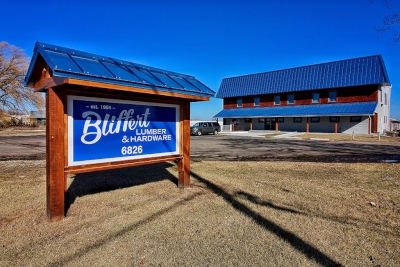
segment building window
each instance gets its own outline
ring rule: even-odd
[[[246,123],[251,123],[251,121],[252,123],[251,118],[245,118],[244,121]]]
[[[312,103],[319,103],[320,101],[320,94],[318,93],[312,93]]]
[[[350,116],[350,122],[361,122],[361,116]]]
[[[283,117],[279,117],[278,119],[278,123],[284,123],[284,118]]]
[[[336,116],[332,117],[329,117],[329,121],[332,122],[339,122],[340,121],[340,117]]]
[[[384,96],[384,104],[387,105],[387,93],[385,93]]]
[[[287,97],[287,103],[290,104],[294,104],[294,94],[289,94]]]
[[[302,118],[300,117],[294,117],[293,119],[293,123],[301,123],[302,122]]]
[[[258,122],[261,123],[265,123],[265,118],[258,118]]]
[[[260,97],[255,97],[254,100],[254,106],[259,106],[260,104]]]
[[[280,105],[280,95],[275,95],[274,98],[274,105]]]
[[[237,107],[242,107],[242,99],[240,98],[238,99],[237,100]]]
[[[337,92],[335,91],[330,91],[328,94],[328,102],[337,102]]]
[[[320,117],[311,117],[310,120],[311,123],[319,123],[320,121]]]

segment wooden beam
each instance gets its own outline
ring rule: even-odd
[[[148,164],[152,164],[169,161],[177,161],[182,159],[184,157],[181,155],[174,155],[170,156],[156,157],[144,159],[138,159],[126,161],[122,161],[96,164],[86,165],[73,166],[65,167],[65,174],[73,174],[90,172],[108,170],[113,169],[130,167],[144,165]]]
[[[151,95],[174,97],[187,100],[196,101],[209,101],[210,97],[198,96],[169,92],[164,91],[160,91],[156,89],[147,89],[120,85],[110,84],[98,82],[88,81],[70,78],[66,78],[65,81],[68,84],[73,85],[77,85],[91,87],[106,89],[121,91],[140,93]]]
[[[46,165],[47,163],[46,172],[47,217],[52,221],[56,221],[64,218],[65,200],[65,189],[66,191],[64,168],[64,108],[62,100],[63,98],[62,92],[49,88],[46,95]]]
[[[48,88],[52,88],[65,84],[65,79],[61,77],[52,77],[48,78],[46,74],[44,76],[42,72],[42,77],[39,81],[34,84],[34,90],[37,92],[43,92],[47,90]]]
[[[183,189],[190,186],[190,102],[186,102],[181,105],[180,112],[180,119],[182,127],[180,131],[181,133],[181,149],[183,157],[178,163],[178,187]]]

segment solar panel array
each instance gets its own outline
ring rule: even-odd
[[[33,61],[35,61],[40,54],[49,65],[54,75],[67,78],[73,78],[91,81],[134,87],[186,94],[211,97],[216,93],[192,76],[164,70],[113,58],[101,56],[85,52],[48,44],[38,42],[35,46]],[[27,75],[26,82],[29,78],[32,70],[30,68]]]

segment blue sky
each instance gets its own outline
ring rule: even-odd
[[[389,33],[378,39],[379,34],[375,29],[381,25],[384,15],[389,13],[380,0],[371,3],[371,0],[354,0],[298,1],[294,0],[264,1],[259,0],[241,1],[205,0],[201,1],[121,0],[51,1],[9,0],[2,3],[2,26],[0,30],[1,40],[22,48],[30,57],[36,41],[43,42],[125,60],[194,76],[215,91],[218,90],[222,78],[301,66],[370,55],[381,54],[385,62],[389,77],[392,84],[391,117],[400,119],[400,93],[398,89],[400,84],[400,43],[396,45],[391,44]],[[191,119],[210,119],[222,109],[222,100],[212,98],[210,102],[191,103]],[[400,1],[393,0],[393,10],[400,12]]]

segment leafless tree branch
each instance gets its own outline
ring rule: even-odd
[[[383,18],[383,21],[382,26],[376,28],[376,31],[380,33],[379,38],[383,37],[386,33],[390,33],[392,38],[392,42],[393,44],[397,44],[400,40],[400,34],[399,30],[400,26],[400,13],[396,12],[392,12],[391,14],[387,15]],[[391,10],[395,9],[394,1],[392,0],[382,0],[384,5],[386,9]],[[377,1],[373,0],[370,0],[371,3],[375,3]]]
[[[21,113],[26,113],[32,109],[37,109],[42,110],[44,107],[44,99],[40,93],[36,93],[30,88],[23,87],[24,80],[29,63],[29,59],[25,54],[23,50],[6,42],[0,42],[0,101],[1,111],[10,113],[14,112]]]

